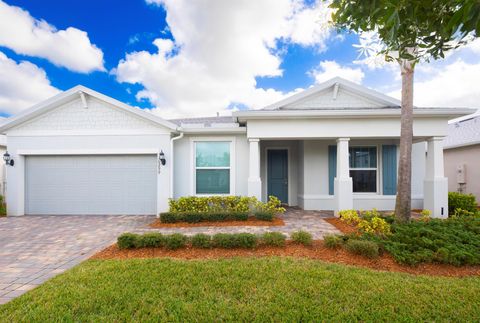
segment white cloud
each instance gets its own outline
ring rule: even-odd
[[[0,112],[10,114],[16,113],[60,92],[57,88],[53,87],[48,79],[44,70],[33,64],[25,61],[18,63],[8,57],[2,52],[0,52]]]
[[[448,54],[447,59],[422,63],[418,64],[415,71],[414,94],[414,104],[418,106],[443,107],[461,107],[480,108],[480,65],[480,61],[477,54],[480,53],[480,40],[478,39],[473,42]],[[397,84],[397,89],[389,94],[400,99],[401,91],[401,84]]]
[[[309,7],[296,0],[228,1],[147,0],[148,3],[162,5],[166,9],[168,26],[175,40],[163,39],[155,39],[154,44],[158,49],[155,54],[144,51],[129,53],[118,65],[114,72],[119,82],[143,84],[144,89],[137,94],[137,98],[151,101],[157,108],[156,112],[163,116],[198,115],[210,115],[236,105],[245,105],[251,108],[260,108],[281,99],[286,94],[272,89],[263,89],[257,88],[255,77],[274,77],[282,75],[281,62],[277,46],[279,40],[304,46],[312,46],[322,51],[331,33],[322,23],[328,15],[325,2],[319,1]]]
[[[33,17],[26,11],[19,7],[11,6],[0,0],[0,46],[4,46],[11,49],[19,54],[44,58],[56,65],[61,66],[76,72],[86,73],[97,70],[103,71],[103,52],[93,44],[91,43],[87,33],[76,28],[70,27],[64,30],[56,30],[55,27],[42,20],[38,20]]]
[[[309,72],[310,75],[315,78],[315,83],[321,83],[335,77],[341,77],[356,83],[360,84],[365,76],[363,71],[359,68],[352,68],[339,65],[336,61],[330,61],[326,60],[319,63],[317,67]]]

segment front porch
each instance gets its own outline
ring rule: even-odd
[[[365,209],[393,210],[395,206],[397,178],[397,169],[399,154],[398,150],[399,138],[359,138],[339,137],[341,138],[278,139],[269,139],[249,138],[249,164],[248,195],[266,201],[269,195],[276,195],[286,204],[306,210],[325,210],[337,212],[344,209]],[[443,152],[441,144],[442,137],[430,137],[428,138],[415,138],[415,143],[412,148],[412,209],[429,209],[435,217],[448,217],[447,182],[443,175]]]

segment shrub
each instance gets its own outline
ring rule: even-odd
[[[474,195],[470,194],[464,194],[456,192],[448,192],[448,207],[449,215],[453,215],[456,209],[460,209],[475,213],[477,212],[477,203]]]
[[[473,212],[459,208],[456,208],[454,212],[453,217],[469,216],[473,216],[477,213]]]
[[[341,246],[343,242],[343,240],[341,236],[333,234],[329,234],[324,236],[324,243],[327,248],[335,249]]]
[[[339,212],[339,216],[341,220],[350,225],[355,225],[359,223],[361,219],[360,218],[357,211],[355,210],[343,210]]]
[[[261,239],[263,244],[270,246],[280,247],[285,246],[285,244],[286,236],[283,234],[279,232],[267,232],[262,235]]]
[[[259,201],[257,201],[256,205],[256,209],[257,211],[268,212],[275,214],[284,213],[286,209],[281,206],[281,201],[276,197],[272,195],[271,194],[267,203],[263,203]]]
[[[194,235],[191,239],[192,246],[198,248],[207,249],[212,247],[213,245],[211,236],[210,236],[206,234],[199,233],[199,234]]]
[[[183,221],[183,219],[182,214],[170,212],[160,213],[160,221],[163,223],[174,223]]]
[[[294,242],[302,244],[306,246],[308,246],[312,245],[313,241],[312,235],[308,232],[300,230],[300,231],[293,232],[291,235],[291,238]]]
[[[166,248],[171,250],[175,250],[186,246],[187,240],[188,240],[186,236],[182,234],[176,233],[170,235],[164,236],[164,243]]]
[[[369,258],[377,258],[379,255],[379,248],[378,244],[372,241],[364,240],[349,239],[346,243],[345,246],[346,250],[347,250],[352,253],[368,257]]]
[[[427,209],[423,209],[421,212],[421,215],[420,220],[426,222],[430,220],[431,211]]]
[[[155,232],[151,232],[153,233],[146,233],[141,236],[137,237],[139,238],[138,247],[149,247],[151,248],[162,247],[164,243],[164,237],[161,233]]]
[[[386,235],[390,234],[391,232],[391,228],[390,226],[384,219],[377,216],[373,216],[370,220],[365,219],[361,219],[359,223],[357,225],[362,231],[369,234]]]
[[[1,194],[0,196],[0,217],[5,216],[6,216],[6,205],[4,199],[4,198]]]
[[[458,217],[443,220],[439,219],[431,219],[427,222],[421,221],[413,221],[406,223],[397,223],[392,226],[392,234],[382,238],[369,235],[362,236],[362,238],[377,242],[387,251],[392,255],[397,262],[409,265],[415,265],[426,262],[429,263],[433,262],[457,265],[480,265],[480,229],[480,218],[476,217]]]
[[[248,220],[248,213],[244,212],[218,212],[205,212],[201,213],[189,212],[166,212],[160,214],[160,221],[163,223],[172,223],[183,222],[192,223],[207,222],[230,221],[228,220],[244,221]]]
[[[170,198],[169,204],[170,212],[186,212],[199,213],[222,212],[236,212],[247,213],[259,202],[255,197],[237,196],[212,196],[204,197],[190,196],[188,197],[182,197],[176,200]]]
[[[214,235],[212,239],[213,241],[213,245],[216,247],[229,249],[236,248],[256,248],[258,238],[254,234],[246,233],[231,234],[223,233],[219,233]]]
[[[269,211],[258,211],[256,212],[255,213],[255,218],[259,220],[266,221],[273,221],[274,217],[274,213]]]
[[[139,247],[139,235],[131,233],[122,233],[117,239],[117,244],[120,249],[130,249]]]

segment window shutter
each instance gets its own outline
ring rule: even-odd
[[[383,195],[395,195],[397,186],[397,145],[382,145],[382,157],[383,189]]]
[[[329,195],[334,195],[334,179],[336,176],[336,165],[337,153],[337,149],[336,145],[333,145],[328,147],[328,160],[329,180]]]

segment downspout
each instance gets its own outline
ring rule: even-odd
[[[181,133],[179,135],[170,139],[171,144],[170,147],[170,158],[171,162],[170,175],[170,193],[169,197],[173,199],[174,181],[174,141],[183,138],[184,134],[181,127],[178,127],[176,130]]]

